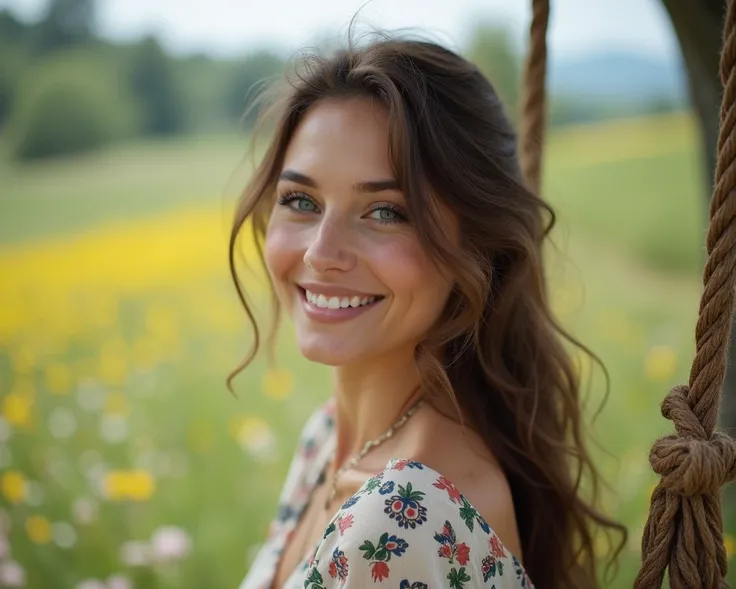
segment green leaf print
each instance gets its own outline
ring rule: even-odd
[[[458,570],[453,567],[447,577],[450,582],[450,587],[453,589],[464,589],[464,583],[465,583],[471,580],[471,578],[466,572],[464,567],[462,567]]]
[[[382,476],[377,476],[369,479],[365,484],[364,491],[366,494],[370,494],[376,489],[380,487],[382,483]]]
[[[468,528],[471,532],[474,530],[475,520],[479,515],[476,509],[469,503],[465,497],[462,497],[463,505],[460,509],[460,516],[465,522]]]
[[[421,491],[414,491],[413,487],[411,482],[407,482],[406,488],[400,485],[398,487],[398,495],[403,499],[407,500],[411,500],[419,502],[423,500],[425,496],[425,493]]]
[[[365,540],[363,544],[358,549],[365,552],[364,557],[365,559],[370,560],[373,558],[376,551],[376,547],[369,540]]]
[[[316,567],[318,561],[315,561],[307,576],[307,577],[304,583],[304,589],[324,589],[324,581],[322,576]]]
[[[336,530],[335,522],[331,522],[324,532],[323,539],[326,539],[330,534]]]

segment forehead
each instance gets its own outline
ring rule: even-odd
[[[379,175],[383,177],[390,176],[388,117],[385,107],[368,98],[352,98],[348,99],[323,99],[310,108],[297,127],[285,154],[284,167],[309,174],[339,173],[350,176]]]

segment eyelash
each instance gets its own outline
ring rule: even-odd
[[[385,220],[373,219],[379,223],[387,225],[407,222],[408,218],[398,206],[391,203],[386,203],[371,210],[370,213],[382,210],[389,210],[396,215],[396,218],[391,220]],[[286,206],[295,201],[302,200],[306,200],[310,202],[316,207],[318,206],[311,197],[309,197],[306,193],[294,191],[289,191],[280,196],[277,201],[279,205]]]

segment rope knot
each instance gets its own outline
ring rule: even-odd
[[[665,488],[675,493],[686,496],[692,496],[718,492],[721,486],[730,481],[736,479],[736,440],[721,432],[716,432],[707,439],[702,425],[688,404],[689,387],[683,385],[674,387],[662,403],[662,414],[673,421],[679,433],[666,436],[655,442],[650,455],[650,462],[653,469],[662,479],[662,483]]]

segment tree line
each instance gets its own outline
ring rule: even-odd
[[[263,82],[283,74],[286,64],[283,56],[271,51],[257,50],[238,58],[217,59],[204,55],[173,56],[165,50],[158,38],[150,35],[128,43],[115,43],[96,34],[96,0],[49,0],[43,15],[35,22],[24,22],[7,9],[0,12],[0,137],[13,158],[22,160],[42,158],[91,149],[114,142],[139,137],[163,137],[188,133],[246,130],[253,124],[259,112],[249,108]],[[514,119],[521,62],[505,29],[480,23],[469,41],[466,53],[492,81]],[[598,116],[588,107],[560,99],[553,101],[550,117],[554,125]]]

